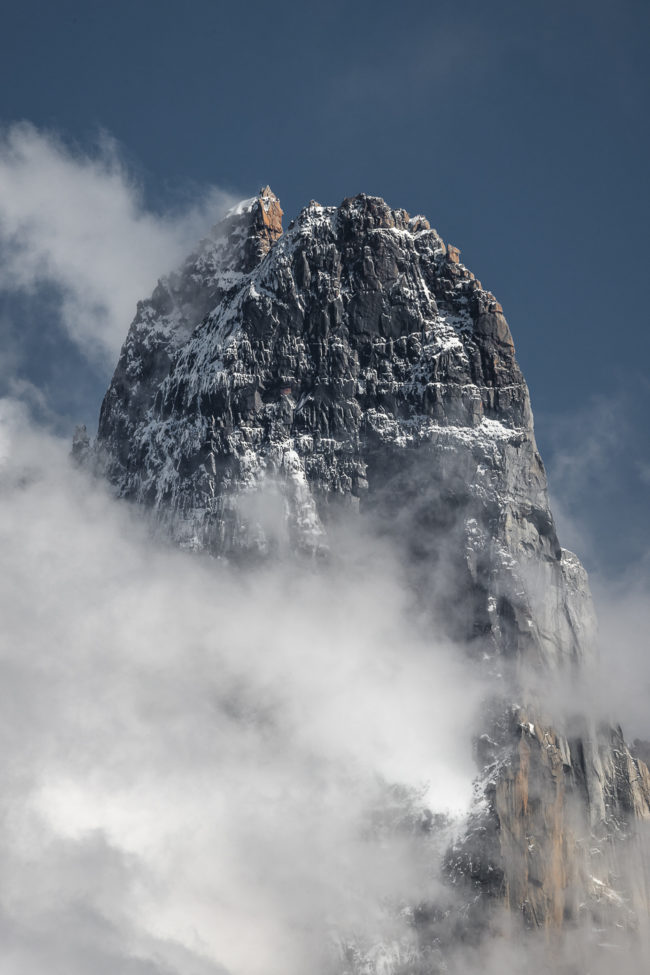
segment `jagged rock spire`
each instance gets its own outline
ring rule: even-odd
[[[268,252],[276,240],[281,236],[283,231],[282,222],[283,213],[279,200],[268,185],[260,189],[256,199],[251,208],[251,227],[252,233],[249,242],[249,249],[248,256],[250,265],[255,266]]]
[[[444,243],[426,220],[363,193],[335,207],[307,206],[283,235],[280,202],[268,186],[233,210],[177,274],[163,280],[150,300],[140,304],[103,405],[97,447],[107,477],[122,496],[150,506],[178,544],[232,558],[264,557],[288,550],[312,557],[327,550],[328,524],[341,512],[363,518],[391,541],[438,636],[443,631],[485,667],[515,674],[521,688],[529,671],[569,673],[589,659],[592,618],[587,578],[577,558],[560,547],[549,505],[545,472],[535,444],[529,399],[502,307],[461,262],[459,249]],[[650,818],[650,773],[631,756],[619,732],[590,729],[570,742],[535,711],[517,707],[496,716],[495,729],[484,735],[483,796],[465,846],[456,851],[455,877],[468,879],[472,902],[477,892],[501,899],[535,925],[550,926],[574,916],[608,890],[617,873],[616,831],[626,819]],[[597,826],[606,843],[581,842]]]

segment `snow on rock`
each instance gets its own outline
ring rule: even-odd
[[[231,559],[270,558],[288,552],[311,559],[326,556],[336,519],[357,518],[391,541],[424,611],[448,637],[461,643],[489,674],[514,673],[526,697],[526,673],[582,666],[591,656],[593,618],[586,575],[577,558],[560,547],[549,506],[545,472],[535,444],[529,398],[501,306],[461,262],[458,248],[445,244],[426,219],[362,194],[329,208],[312,201],[283,232],[279,199],[268,188],[233,208],[177,272],[161,280],[150,299],[139,304],[103,405],[95,445],[79,440],[77,454],[92,455],[119,495],[147,506],[178,544]],[[480,769],[475,815],[449,869],[475,891],[504,899],[536,925],[549,926],[570,915],[577,890],[588,900],[595,886],[584,881],[586,863],[570,830],[567,796],[584,813],[585,830],[620,820],[627,808],[640,817],[650,815],[650,773],[611,732],[586,734],[571,745],[536,712],[502,707],[477,745]],[[357,970],[390,972],[400,966],[391,948],[358,961]],[[527,803],[533,792],[543,797],[542,807]],[[542,854],[551,857],[552,869],[540,867]]]

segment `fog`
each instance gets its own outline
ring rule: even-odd
[[[423,630],[387,551],[358,548],[354,569],[307,571],[290,563],[252,572],[230,572],[217,562],[173,550],[153,538],[140,514],[110,499],[103,487],[69,465],[68,446],[33,426],[20,405],[4,399],[1,414],[2,704],[0,722],[6,763],[3,770],[2,911],[4,964],[32,975],[47,957],[70,973],[119,969],[150,971],[298,972],[325,948],[334,929],[370,938],[391,905],[436,891],[439,850],[433,839],[424,847],[393,827],[400,818],[421,816],[425,807],[457,817],[468,808],[474,771],[471,746],[481,693],[457,650]]]
[[[579,686],[572,687],[573,702],[601,719],[621,723],[627,739],[650,739],[650,555],[647,533],[647,470],[642,460],[645,432],[638,416],[639,390],[620,387],[589,399],[575,415],[544,417],[545,438],[553,445],[548,470],[552,509],[562,544],[578,553],[589,572],[598,625],[595,640],[598,667],[589,674],[580,675]]]
[[[142,512],[114,500],[103,485],[70,464],[69,446],[35,425],[20,402],[0,400],[0,492],[2,655],[0,730],[3,745],[0,928],[0,967],[12,975],[112,973],[290,973],[331,969],[338,954],[354,945],[366,970],[417,970],[408,906],[452,896],[440,886],[441,858],[470,806],[475,768],[471,751],[488,688],[469,667],[462,648],[449,645],[421,621],[392,554],[359,534],[350,564],[309,570],[290,561],[248,571],[230,569],[219,561],[175,550],[154,536]],[[445,962],[451,972],[508,970],[525,956],[540,974],[549,969],[548,942],[510,930],[504,918],[505,936],[494,935],[478,949],[461,945]],[[550,943],[560,971],[605,971],[602,954],[614,952],[622,972],[642,971],[632,948],[606,948],[587,930]],[[416,828],[430,813],[446,813],[452,822],[439,835]],[[630,602],[621,605],[632,633]]]

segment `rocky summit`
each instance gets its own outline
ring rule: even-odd
[[[567,927],[587,917],[614,930],[633,929],[648,910],[647,881],[637,825],[650,817],[650,775],[644,763],[631,754],[618,727],[596,725],[584,715],[570,726],[544,711],[537,688],[547,677],[566,682],[589,669],[593,654],[593,613],[586,575],[577,557],[561,547],[549,506],[545,471],[535,443],[529,396],[502,307],[426,220],[363,193],[331,208],[312,201],[283,231],[281,204],[268,186],[229,212],[178,271],[161,280],[149,300],[140,302],[102,406],[97,439],[91,444],[79,433],[73,450],[99,467],[121,497],[144,505],[177,543],[236,563],[286,556],[317,562],[336,557],[334,525],[355,519],[394,546],[422,606],[486,673],[507,672],[509,683],[486,713],[484,733],[477,738],[477,799],[464,836],[447,852],[448,878],[468,904],[504,905],[532,928]],[[423,938],[436,939],[433,910],[421,924]]]

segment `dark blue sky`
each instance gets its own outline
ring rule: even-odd
[[[590,536],[593,566],[606,558],[619,565],[644,556],[650,547],[647,494],[650,483],[648,270],[649,262],[648,125],[650,5],[646,0],[556,0],[404,2],[224,3],[213,0],[114,0],[109,4],[27,0],[4,10],[0,76],[0,121],[6,125],[24,118],[84,147],[104,129],[118,140],[145,187],[149,206],[163,209],[210,182],[246,197],[267,181],[281,198],[288,219],[312,197],[329,204],[360,191],[382,195],[393,205],[426,214],[444,238],[461,247],[463,260],[503,303],[532,396],[540,445],[569,511]],[[57,362],[56,350],[48,352],[48,369],[76,370],[79,408],[97,410],[106,380],[76,361]]]

